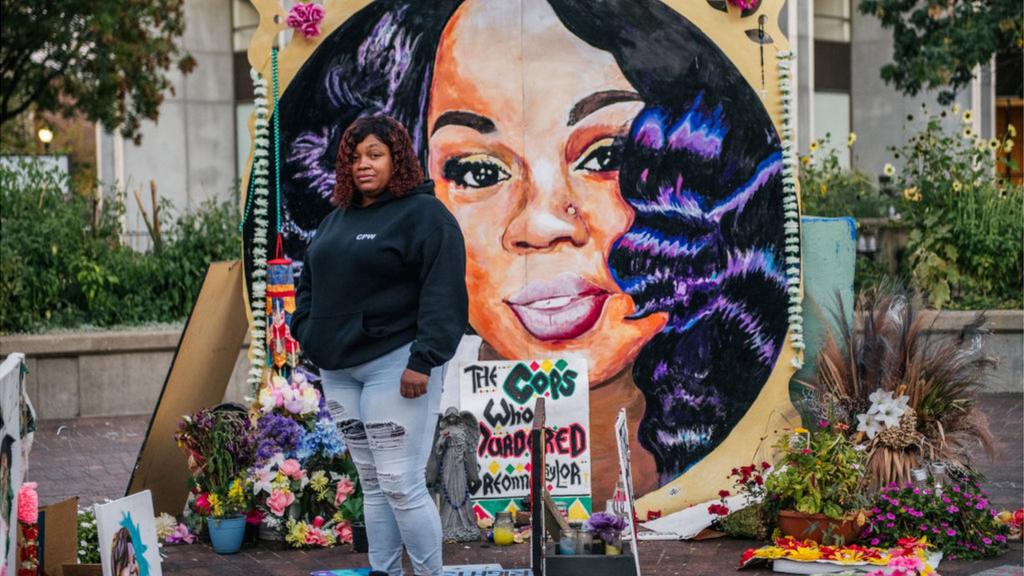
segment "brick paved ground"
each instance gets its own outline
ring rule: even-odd
[[[40,501],[45,505],[77,494],[85,504],[122,496],[146,428],[148,417],[121,417],[45,421],[40,423],[30,461],[28,479],[39,482]],[[234,556],[217,556],[208,546],[194,545],[168,548],[163,566],[164,573],[200,576],[302,576],[315,569],[367,566],[366,557],[343,548],[327,551],[272,550],[253,546]],[[979,466],[989,478],[993,502],[1002,507],[1019,507],[1024,497],[1024,396],[1018,395],[985,396],[982,406],[999,441],[999,454],[995,460],[982,459]],[[644,574],[650,576],[701,575],[713,576],[732,573],[741,551],[753,544],[745,541],[719,539],[703,542],[646,542],[641,544],[640,551]],[[448,564],[499,563],[506,567],[528,566],[528,547],[498,548],[482,545],[446,545],[444,556]],[[1023,576],[1024,548],[1018,542],[1000,558],[982,562],[943,562],[941,573],[946,576],[963,576],[980,574]],[[747,574],[770,574],[767,569],[743,571]]]

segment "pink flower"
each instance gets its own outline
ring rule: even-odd
[[[813,453],[813,452],[811,449],[805,448],[801,452],[805,455],[809,455]]]
[[[279,471],[286,476],[294,480],[300,480],[305,473],[302,469],[300,463],[295,459],[286,459],[279,466]]]
[[[172,533],[165,538],[165,543],[170,544],[192,544],[196,539],[195,535],[191,534],[187,526],[183,523],[179,523]]]
[[[324,521],[323,517],[319,516],[317,516],[313,519],[312,523],[313,527],[317,528],[318,529],[322,528]]]
[[[344,476],[337,484],[335,505],[340,506],[347,498],[354,493],[355,489],[354,484],[348,476]]]
[[[347,521],[343,521],[334,527],[334,532],[336,537],[340,543],[352,543],[352,529],[350,523]]]
[[[212,507],[209,501],[209,493],[205,492],[200,494],[196,498],[195,507],[197,512],[201,515],[209,515]]]
[[[267,500],[267,504],[271,511],[276,516],[283,516],[286,510],[295,500],[295,496],[290,491],[274,490],[271,495]]]
[[[38,521],[38,495],[36,491],[37,483],[33,482],[27,482],[21,485],[18,496],[18,521],[28,524],[36,524]]]
[[[759,4],[758,0],[728,0],[730,4],[744,10],[755,8]]]
[[[317,4],[309,3],[296,3],[289,11],[286,21],[287,25],[295,29],[307,38],[315,37],[320,35],[321,31],[319,27],[324,18],[324,11],[323,7]]]
[[[306,544],[325,547],[328,543],[326,536],[320,528],[310,528],[306,534]]]
[[[257,508],[255,508],[246,514],[246,523],[253,525],[260,525],[265,515],[262,511]]]

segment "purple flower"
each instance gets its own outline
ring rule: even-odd
[[[979,501],[975,506],[976,511],[977,510],[984,510],[985,508],[985,502],[983,501]]]
[[[886,528],[890,528],[890,529],[895,527],[895,523],[891,522],[890,522],[886,524]]]
[[[957,534],[956,530],[950,528],[946,530],[946,532],[947,536],[952,537],[956,536]]]
[[[895,516],[892,512],[888,512],[885,516],[888,520],[895,520]]]
[[[1001,544],[1006,542],[1006,540],[1007,540],[1005,536],[1000,534],[998,534],[994,536],[995,541],[1001,543]]]
[[[947,507],[947,511],[950,513],[955,513],[959,512],[959,508],[955,505],[951,505]]]
[[[992,539],[991,539],[987,537],[982,537],[982,540],[985,545],[988,546],[992,545],[993,542]]]
[[[962,492],[961,491],[961,489],[959,485],[955,485],[952,487],[952,491],[956,493]]]
[[[818,422],[818,426],[822,428],[826,428],[829,426],[829,422],[826,420],[822,420]]]
[[[938,534],[940,533],[940,531],[938,527],[933,527],[932,530],[933,533]]]
[[[256,452],[256,464],[263,464],[278,453],[283,453],[286,457],[292,455],[297,448],[304,435],[304,427],[292,418],[274,412],[270,412],[260,417],[257,423],[257,432],[258,442]]]
[[[879,538],[872,538],[870,541],[871,546],[878,546],[880,543],[881,542]]]
[[[878,514],[880,513],[880,509],[876,507],[873,507],[871,510],[872,514]]]
[[[913,492],[916,496],[917,495],[921,494],[921,490],[919,488],[915,487],[913,488]]]
[[[922,524],[919,526],[919,530],[923,532],[927,532],[929,529],[928,525]]]
[[[625,520],[617,515],[604,512],[595,512],[585,523],[589,530],[606,543],[611,543],[624,529],[626,525]]]
[[[950,504],[951,502],[951,501],[948,496],[943,495],[942,498],[943,503],[946,504]]]

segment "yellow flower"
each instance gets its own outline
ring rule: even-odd
[[[818,150],[820,146],[819,142],[817,140],[813,140],[810,144],[809,146],[809,150],[810,152],[814,152]]]
[[[979,137],[975,139],[975,148],[979,151],[985,152],[986,148],[986,142],[981,138]]]
[[[845,548],[840,548],[835,552],[834,559],[841,564],[854,563],[859,563],[863,562],[863,552],[857,550],[853,550]]]
[[[895,175],[896,171],[894,166],[890,163],[886,163],[883,169],[883,173],[887,176],[891,177]]]
[[[855,132],[851,132],[848,136],[848,146],[851,147],[855,144],[857,139],[857,135]]]
[[[973,117],[971,112],[972,111],[968,110],[963,113],[962,117],[962,121],[965,123],[969,123],[971,122]]]
[[[1004,151],[1004,152],[1009,153],[1013,150],[1014,146],[1014,140],[1010,139],[1007,139],[1004,143],[1003,147]]]
[[[781,558],[786,555],[786,550],[779,547],[771,546],[767,546],[756,550],[755,555],[756,557],[766,559],[776,559]]]
[[[217,517],[223,516],[223,508],[221,500],[217,494],[211,493],[208,497],[208,501],[211,506],[211,510],[212,516]]]
[[[958,115],[960,114],[961,108],[959,104],[958,103],[954,103],[951,109],[952,114],[954,115]]]
[[[821,184],[820,187],[820,194],[823,196],[827,194],[827,187],[825,184]]]
[[[955,179],[952,183],[952,189],[956,192],[960,192],[962,189],[962,185],[960,181],[956,180]]]
[[[810,156],[802,156],[800,159],[802,164],[805,166],[809,166],[812,162],[812,160]]]
[[[301,522],[297,522],[294,520],[288,520],[287,531],[285,537],[285,541],[294,547],[298,548],[305,545],[308,528],[306,524]]]
[[[235,479],[232,483],[230,488],[228,492],[228,499],[240,503],[244,501],[244,487],[241,481]]]
[[[1012,138],[1016,137],[1017,133],[1015,126],[1012,124],[1008,124],[1007,128],[1007,132],[1010,137]]]
[[[989,140],[988,146],[991,151],[996,151],[1000,146],[1000,142],[996,139],[994,138]]]
[[[802,434],[807,433],[810,431],[808,429],[801,427],[799,427],[794,430],[795,433]]]
[[[821,559],[821,551],[815,546],[798,546],[795,550],[791,550],[787,556],[787,558],[794,560],[807,561],[815,561]]]
[[[916,202],[921,200],[921,196],[917,187],[910,187],[903,190],[903,198],[908,201]]]
[[[970,139],[974,136],[973,129],[970,127],[965,127],[962,132],[962,136],[966,139]]]

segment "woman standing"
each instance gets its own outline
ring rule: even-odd
[[[297,307],[290,326],[308,357],[321,369],[322,383],[330,411],[345,439],[362,482],[370,561],[373,570],[402,575],[402,549],[404,543],[417,576],[442,574],[440,519],[425,485],[425,470],[439,410],[443,366],[453,355],[468,323],[464,241],[456,220],[435,196],[433,182],[425,180],[406,129],[388,116],[359,118],[344,132],[339,149],[332,202],[337,208],[323,220],[307,252],[297,292]]]

